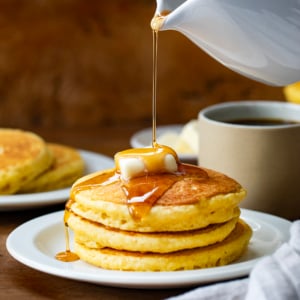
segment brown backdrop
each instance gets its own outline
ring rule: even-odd
[[[43,128],[61,127],[66,128],[91,128],[124,124],[138,124],[142,127],[151,125],[152,71],[152,35],[149,24],[156,5],[155,0],[117,0],[111,1],[83,0],[0,0],[0,127]],[[252,81],[232,72],[212,59],[183,36],[176,32],[169,31],[160,33],[159,44],[158,109],[158,124],[181,123],[196,117],[199,110],[207,105],[224,101],[244,99],[283,99],[282,89],[268,86]]]

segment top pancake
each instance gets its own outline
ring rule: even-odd
[[[193,176],[184,176],[169,187],[166,192],[162,195],[140,219],[134,219],[130,213],[126,196],[122,187],[122,182],[118,180],[112,182],[108,184],[97,184],[97,179],[103,175],[109,177],[107,174],[113,174],[114,170],[107,170],[88,175],[77,181],[73,186],[71,197],[72,201],[68,205],[69,209],[73,211],[78,215],[92,221],[98,222],[108,226],[125,230],[131,230],[143,232],[168,231],[175,231],[188,230],[202,228],[210,224],[226,222],[232,218],[239,215],[238,203],[245,197],[246,193],[239,183],[223,174],[212,170],[195,167],[193,169]]]
[[[40,137],[34,133],[15,129],[0,129],[0,194],[11,194],[16,192],[22,186],[47,169],[51,164],[53,160],[53,156],[46,145],[45,141]]]
[[[222,194],[234,193],[239,192],[242,188],[240,184],[231,178],[219,172],[208,169],[200,168],[195,166],[192,170],[198,172],[198,174],[193,173],[193,177],[185,176],[181,180],[177,181],[156,201],[156,205],[166,205],[168,206],[194,204],[199,202],[199,199],[208,198]],[[127,198],[122,188],[122,182],[117,180],[109,184],[97,184],[97,178],[100,178],[102,175],[108,177],[113,175],[114,169],[109,169],[84,176],[74,183],[73,188],[75,192],[78,185],[80,192],[76,192],[76,199],[87,196],[92,199],[99,199],[102,201],[112,202],[118,204],[127,204]],[[93,186],[91,187],[93,188],[81,189],[81,185],[84,186],[85,184]],[[154,175],[157,177],[161,177],[165,175]],[[202,175],[205,171],[205,176]]]

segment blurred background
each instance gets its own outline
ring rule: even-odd
[[[60,140],[58,132],[65,130],[73,134],[80,131],[83,137],[87,132],[98,130],[105,135],[105,128],[132,128],[130,133],[142,128],[151,126],[152,72],[152,33],[149,24],[156,6],[155,0],[116,0],[112,1],[80,0],[0,0],[0,127],[9,127],[27,129],[48,133],[49,138]],[[281,88],[268,86],[255,82],[229,70],[211,58],[181,34],[173,30],[159,33],[158,70],[158,98],[157,125],[185,123],[197,116],[199,110],[211,104],[228,101],[256,99],[285,100]],[[70,142],[75,146],[85,146],[84,140],[79,144],[74,137]],[[103,150],[98,146],[94,150]],[[105,137],[109,143],[109,135]]]

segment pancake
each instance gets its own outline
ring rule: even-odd
[[[246,194],[245,190],[234,180],[218,172],[211,170],[195,167],[191,168],[194,172],[193,177],[186,177],[176,182],[160,197],[146,214],[140,219],[133,218],[128,207],[127,199],[120,181],[115,181],[105,185],[92,183],[100,176],[108,176],[115,170],[107,170],[98,172],[84,177],[77,181],[73,186],[71,197],[72,201],[69,205],[71,210],[76,214],[88,220],[103,224],[103,225],[124,230],[143,232],[178,231],[183,231],[204,228],[210,224],[223,223],[239,215],[240,212],[237,206]],[[203,178],[203,171],[208,175]]]
[[[226,265],[240,258],[246,249],[252,234],[251,228],[240,219],[235,228],[227,238],[221,242],[212,245],[186,250],[178,251],[170,253],[147,253],[128,251],[118,250],[110,248],[90,248],[76,241],[74,247],[75,251],[82,260],[99,267],[107,269],[130,271],[169,271],[188,270]]]
[[[53,190],[71,186],[77,179],[83,175],[84,167],[84,162],[79,153],[76,149],[62,145],[58,144],[48,143],[48,148],[52,153],[54,157],[54,161],[50,168],[28,183],[21,188],[20,192],[25,193],[29,193]]]
[[[37,135],[31,132],[14,129],[0,129],[0,194],[5,195],[12,194],[18,191],[23,186],[29,182],[34,178],[49,168],[53,161],[53,156],[43,139]]]
[[[239,203],[244,199],[246,192],[240,184],[231,178],[219,172],[180,162],[174,150],[166,146],[156,145],[152,148],[130,149],[115,155],[115,168],[101,171],[85,176],[74,183],[66,207],[64,221],[74,232],[74,251],[82,260],[105,269],[136,271],[172,271],[211,267],[227,264],[239,258],[246,249],[252,234],[251,228],[239,218],[240,214]]]
[[[121,250],[145,252],[150,252],[165,253],[205,246],[224,240],[233,230],[238,220],[238,216],[222,224],[214,224],[210,225],[205,228],[190,231],[172,232],[138,233],[138,232],[119,230],[107,227],[100,224],[83,219],[71,213],[68,219],[68,225],[75,233],[75,240],[79,243],[84,245],[89,248],[103,248],[107,247]]]

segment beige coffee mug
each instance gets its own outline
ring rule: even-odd
[[[201,166],[219,171],[238,181],[247,191],[247,198],[241,203],[241,207],[262,211],[291,219],[300,218],[300,105],[283,102],[271,101],[239,101],[219,104],[208,107],[199,112],[198,118],[199,124],[199,153],[198,162]],[[258,122],[267,122],[263,124]]]

